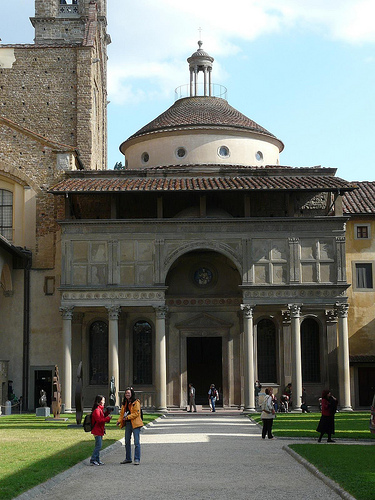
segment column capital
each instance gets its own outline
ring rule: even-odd
[[[281,311],[282,319],[282,323],[285,325],[287,325],[291,323],[291,313],[289,309],[286,309]]]
[[[168,311],[168,307],[164,305],[162,306],[155,306],[154,308],[156,315],[157,319],[165,319],[167,315]]]
[[[325,310],[325,314],[326,322],[329,323],[337,323],[337,312],[335,308],[333,306],[333,308]]]
[[[108,313],[109,320],[118,320],[119,317],[121,312],[121,307],[119,306],[106,306]]]
[[[336,303],[335,306],[335,311],[338,317],[341,318],[347,318],[348,316],[348,314],[349,304],[343,303]]]
[[[243,311],[245,319],[252,319],[253,317],[254,307],[256,306],[252,306],[247,304],[241,304],[241,310]]]
[[[63,320],[72,320],[73,316],[73,314],[74,306],[67,306],[65,307],[60,307],[59,310],[62,316]]]
[[[290,312],[291,316],[291,318],[298,318],[300,317],[301,309],[301,305],[297,304],[288,304],[288,308]]]

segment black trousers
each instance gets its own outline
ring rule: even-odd
[[[272,435],[272,430],[273,420],[275,419],[262,419],[263,424],[262,435],[263,440],[266,437],[266,433],[267,435],[270,440],[273,436]]]

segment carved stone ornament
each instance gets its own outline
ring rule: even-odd
[[[156,318],[159,319],[165,319],[167,315],[168,311],[168,307],[166,306],[156,306],[158,307],[154,307],[154,309],[156,314]]]
[[[247,319],[251,319],[253,318],[254,306],[249,305],[245,304],[241,304],[241,309],[243,312],[245,318]]]
[[[345,303],[336,303],[335,306],[335,310],[338,317],[342,318],[346,318],[348,315],[348,313],[349,305]]]
[[[298,318],[300,317],[301,309],[301,305],[297,304],[288,304],[288,307],[290,311],[291,317],[292,318]]]
[[[282,310],[281,315],[282,313],[282,321],[284,325],[290,324],[291,322],[291,315],[290,310]]]
[[[334,308],[332,309],[327,309],[325,312],[326,323],[333,323],[337,322],[337,313],[335,309]]]
[[[62,318],[65,320],[72,320],[73,316],[73,314],[74,306],[68,306],[64,307],[60,307],[59,310],[62,315]]]
[[[108,310],[108,314],[109,320],[118,320],[119,316],[121,312],[121,307],[117,306],[109,306],[105,308]]]
[[[139,301],[158,300],[164,300],[164,292],[160,291],[101,291],[97,291],[79,291],[63,292],[62,298],[67,301],[72,300],[77,302],[81,301],[94,300],[135,300]]]

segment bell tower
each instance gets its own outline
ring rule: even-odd
[[[104,27],[106,26],[106,0],[35,0],[35,17],[30,19],[35,29],[35,45],[72,44],[84,44],[85,37],[87,36],[87,24],[94,11],[96,15],[96,21]]]

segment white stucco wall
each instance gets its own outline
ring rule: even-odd
[[[130,169],[136,169],[149,166],[170,165],[212,164],[235,165],[274,165],[279,164],[279,141],[257,135],[239,131],[234,134],[204,132],[200,130],[195,133],[191,131],[161,134],[147,138],[143,137],[141,141],[135,140],[128,145],[124,145],[123,150]],[[229,156],[221,157],[218,153],[220,146],[226,146],[229,150]],[[182,158],[177,156],[177,148],[185,148],[187,154]],[[147,153],[150,159],[147,163],[141,160],[143,153]],[[257,152],[262,153],[262,159],[257,159]]]

